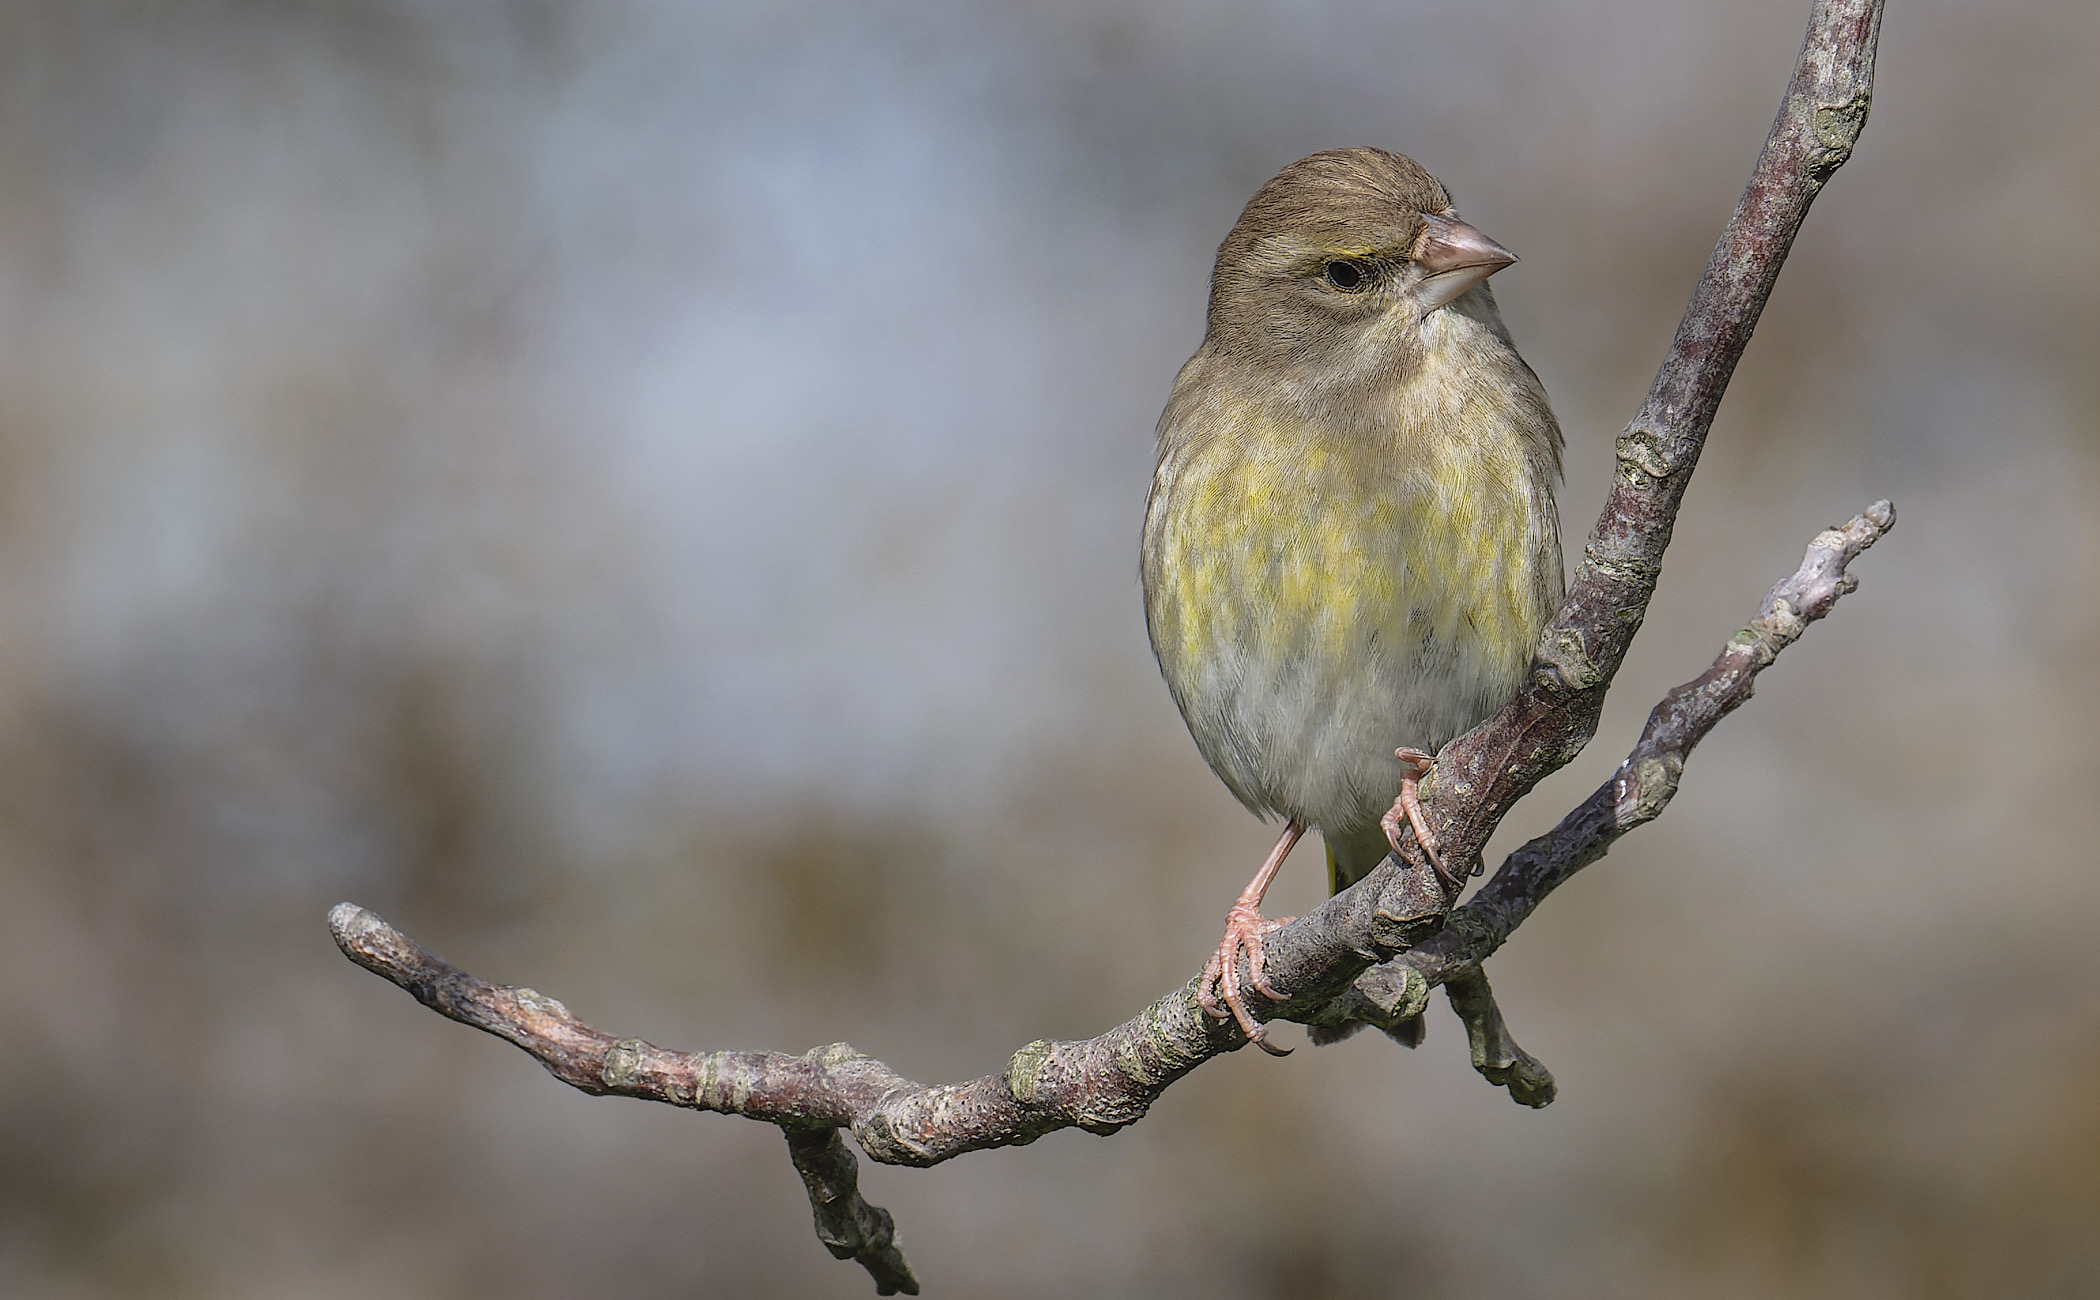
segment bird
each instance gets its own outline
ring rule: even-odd
[[[1542,383],[1516,350],[1486,280],[1517,257],[1458,216],[1449,191],[1410,157],[1374,147],[1316,152],[1285,167],[1256,191],[1217,250],[1203,342],[1179,372],[1157,427],[1157,458],[1144,519],[1140,563],[1148,632],[1162,674],[1203,759],[1247,809],[1285,823],[1273,849],[1228,912],[1226,929],[1196,988],[1204,1010],[1279,1055],[1247,1007],[1237,969],[1244,956],[1254,990],[1278,999],[1264,972],[1263,937],[1282,924],[1259,911],[1268,885],[1307,828],[1326,842],[1330,890],[1338,893],[1394,853],[1433,865],[1455,893],[1417,794],[1439,748],[1493,712],[1521,685],[1542,632],[1564,594],[1556,490],[1563,438]],[[1401,819],[1416,832],[1403,850]]]

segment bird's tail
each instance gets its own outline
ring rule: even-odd
[[[1364,831],[1354,834],[1324,835],[1331,892],[1338,892],[1366,876],[1390,854],[1391,848],[1381,827],[1375,823]],[[1416,1047],[1423,1040],[1425,1025],[1419,1015],[1385,1028],[1385,1033],[1406,1047]],[[1316,1043],[1339,1041],[1365,1026],[1363,1021],[1351,1021],[1341,1025],[1312,1029],[1311,1034]]]
[[[1391,848],[1380,825],[1374,823],[1365,830],[1352,834],[1323,835],[1326,845],[1330,890],[1337,893],[1370,873],[1390,854]]]

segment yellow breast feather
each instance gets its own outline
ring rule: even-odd
[[[1536,461],[1545,440],[1525,433],[1532,416],[1493,387],[1451,378],[1433,359],[1415,383],[1397,387],[1351,422],[1302,418],[1274,404],[1240,401],[1212,385],[1194,410],[1169,409],[1145,536],[1147,611],[1162,670],[1207,759],[1239,797],[1257,810],[1305,813],[1324,828],[1366,817],[1390,800],[1394,746],[1438,747],[1514,689],[1559,590],[1557,536],[1548,484]]]

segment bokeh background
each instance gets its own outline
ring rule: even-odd
[[[1195,970],[1268,835],[1203,768],[1156,676],[1143,635],[1134,556],[1156,412],[1199,331],[1211,251],[1260,181],[1314,148],[1370,142],[1411,152],[1453,187],[1468,218],[1525,256],[1496,288],[1570,435],[1564,513],[1576,545],[1600,501],[1611,455],[1772,117],[1807,4],[804,0],[770,4],[7,0],[0,39],[0,1293],[25,1297],[864,1296],[866,1276],[824,1254],[774,1129],[567,1091],[509,1047],[432,1016],[334,951],[323,912],[355,899],[480,975],[548,990],[601,1026],[675,1046],[795,1049],[846,1038],[920,1079],[982,1074],[1029,1038],[1094,1034]],[[1816,206],[1723,410],[1653,609],[1596,744],[1504,828],[1509,848],[1602,781],[1661,689],[1698,671],[1821,526],[1889,495],[1902,522],[1858,567],[1864,584],[1698,752],[1671,812],[1557,895],[1490,966],[1517,1036],[1558,1073],[1561,1100],[1534,1114],[1476,1078],[1441,998],[1414,1054],[1373,1035],[1280,1061],[1242,1052],[1177,1085],[1141,1126],[868,1177],[934,1296],[2100,1296],[2100,676],[2100,291],[2099,10],[2082,0],[1906,0],[1888,17],[1874,112],[1857,155]],[[1320,892],[1313,858],[1286,874],[1272,911],[1302,911]]]

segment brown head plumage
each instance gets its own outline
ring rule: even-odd
[[[1410,158],[1373,147],[1317,152],[1283,169],[1254,195],[1220,248],[1212,280],[1208,327],[1210,347],[1237,360],[1288,367],[1301,373],[1359,351],[1372,333],[1386,366],[1406,366],[1412,333],[1380,326],[1412,323],[1477,286],[1485,296],[1485,277],[1516,258],[1455,216],[1447,189]]]

